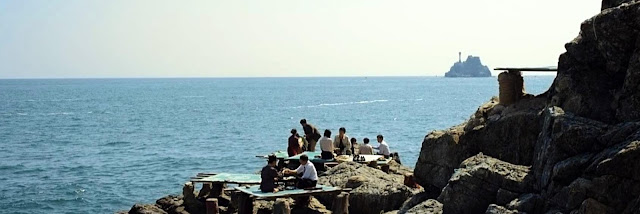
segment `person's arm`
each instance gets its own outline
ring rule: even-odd
[[[272,171],[271,169],[270,175],[271,173],[270,177],[271,175],[274,179],[274,181],[277,181],[279,177],[281,177],[279,172],[277,170],[273,169]]]

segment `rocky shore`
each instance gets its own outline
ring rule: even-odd
[[[580,35],[566,45],[566,52],[560,56],[557,76],[549,90],[541,95],[526,95],[516,103],[504,107],[496,97],[484,104],[464,123],[446,130],[430,132],[424,139],[414,174],[422,188],[414,189],[404,185],[404,176],[412,171],[395,163],[390,174],[362,164],[343,163],[320,175],[319,183],[353,189],[349,196],[350,213],[538,213],[640,213],[640,2],[617,0],[604,0],[601,13],[583,22]],[[204,213],[203,201],[211,190],[206,188],[196,192],[191,185],[186,185],[181,196],[165,196],[152,205],[136,205],[127,213]],[[313,198],[309,205],[293,207],[292,213],[330,213],[331,198]],[[223,194],[219,200],[222,213],[234,213],[233,195]],[[254,204],[254,213],[273,213],[273,202],[262,201]]]
[[[446,213],[640,213],[640,47],[638,42],[640,26],[640,4],[632,1],[604,1],[601,13],[583,22],[580,35],[565,46],[567,51],[560,56],[557,77],[547,92],[537,96],[528,95],[517,103],[507,106],[499,105],[496,99],[482,105],[468,122],[447,130],[433,132],[425,137],[415,171],[417,181],[423,186],[441,190],[438,196],[424,201],[420,209]]]
[[[377,213],[398,210],[412,197],[423,198],[425,193],[423,188],[410,188],[404,184],[405,175],[412,173],[412,170],[392,161],[389,174],[384,172],[379,168],[351,162],[342,163],[319,175],[319,184],[329,185],[344,188],[351,188],[349,199],[349,213]],[[128,211],[121,211],[116,213],[122,214],[126,213],[133,214],[202,214],[206,213],[205,201],[214,190],[205,185],[197,192],[191,183],[185,183],[182,195],[169,195],[157,200],[155,204],[136,204]],[[296,205],[293,199],[286,199],[291,206],[291,213],[314,213],[319,214],[332,213],[328,208],[332,207],[333,196],[325,196],[311,199],[310,204]],[[223,192],[221,196],[217,197],[220,208],[220,213],[237,213],[238,204],[234,204],[236,195],[232,192]],[[255,200],[254,205],[254,213],[260,214],[273,213],[275,201]]]

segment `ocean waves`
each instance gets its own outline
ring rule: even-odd
[[[366,101],[360,101],[350,102],[330,103],[323,103],[315,105],[300,106],[292,107],[291,106],[292,109],[305,108],[313,108],[331,106],[338,106],[347,105],[364,104],[368,104],[382,102],[387,102],[390,100],[370,100]]]
[[[293,107],[289,107],[289,109],[311,108],[326,107],[337,106],[350,105],[367,104],[382,103],[392,101],[400,102],[415,101],[420,101],[424,100],[421,98],[417,98],[419,99],[408,99],[390,100],[384,99],[370,100],[360,101],[348,102],[328,103],[323,103],[315,105],[297,106]]]

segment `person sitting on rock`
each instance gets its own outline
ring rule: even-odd
[[[268,162],[267,166],[263,167],[261,171],[261,177],[260,190],[263,192],[278,192],[278,190],[275,183],[281,175],[276,169],[277,161],[277,157],[274,155],[270,155],[268,158]]]
[[[320,147],[322,152],[321,153],[321,158],[324,159],[329,160],[334,158],[334,153],[335,149],[333,141],[331,138],[331,131],[327,129],[327,130],[324,131],[324,135],[319,141]]]
[[[306,188],[315,187],[317,183],[318,177],[316,169],[314,165],[309,161],[309,157],[305,154],[300,156],[300,165],[296,170],[286,169],[284,170],[284,174],[289,175],[300,175],[299,179],[296,185],[297,188],[302,189]]]
[[[373,147],[369,144],[370,140],[368,138],[364,138],[363,141],[364,144],[359,147],[358,155],[373,155]]]
[[[383,155],[386,159],[390,158],[390,152],[388,144],[385,142],[382,135],[378,135],[377,138],[377,140],[379,144],[379,146],[374,148],[374,149],[378,149],[378,155]]]
[[[356,151],[358,147],[357,139],[355,138],[351,138],[351,140],[350,138],[351,146],[350,150],[347,150],[347,155],[355,155],[357,154],[356,152],[358,151]]]
[[[334,142],[334,146],[337,150],[336,154],[339,155],[343,155],[347,154],[347,150],[350,150],[350,145],[349,138],[346,134],[346,130],[344,127],[340,127],[342,128],[339,128],[339,134],[335,136]]]

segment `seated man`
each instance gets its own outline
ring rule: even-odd
[[[300,166],[295,170],[285,169],[284,173],[288,175],[301,175],[301,176],[297,183],[296,187],[300,189],[315,187],[317,183],[318,177],[316,169],[314,165],[309,161],[309,157],[305,154],[300,156]]]
[[[346,130],[344,127],[340,127],[342,128],[339,128],[339,133],[335,137],[334,142],[333,140],[334,146],[334,147],[337,151],[337,155],[343,155],[347,154],[347,151],[351,149],[349,138],[346,134]]]
[[[264,167],[263,168],[261,172],[261,177],[260,190],[263,192],[278,192],[278,190],[275,183],[281,175],[276,169],[277,160],[276,156],[272,155],[271,154],[268,158],[268,165]]]
[[[364,138],[363,141],[364,144],[359,147],[359,155],[373,155],[373,147],[369,144],[370,140],[368,138]]]
[[[324,135],[319,141],[320,147],[322,152],[321,153],[321,158],[324,159],[333,159],[334,157],[334,153],[335,149],[334,144],[331,138],[331,131],[327,129],[327,130],[324,131]]]
[[[382,135],[378,135],[377,138],[377,140],[379,144],[379,146],[375,148],[379,150],[377,154],[379,155],[383,155],[386,159],[390,158],[390,152],[388,144],[385,142]]]

